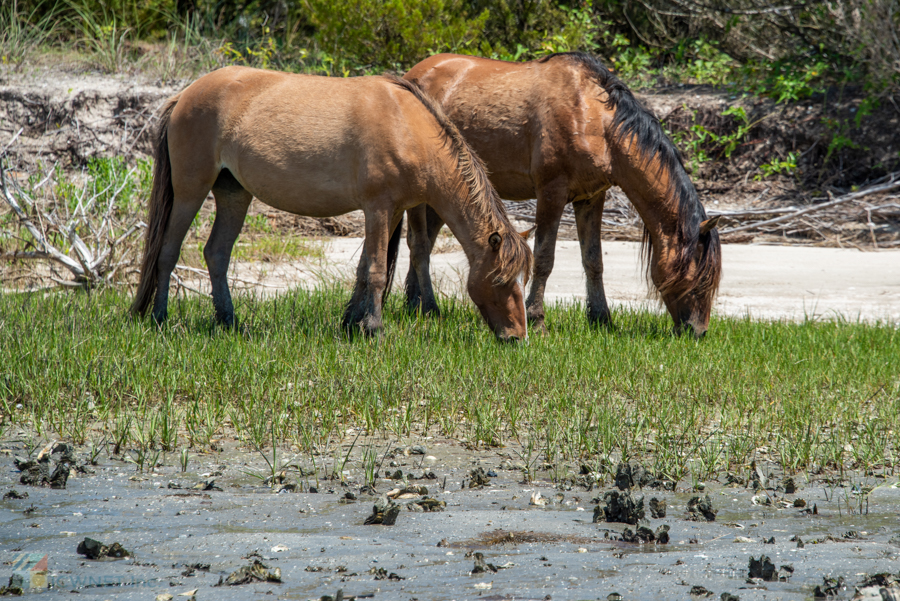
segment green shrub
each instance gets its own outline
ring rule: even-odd
[[[305,0],[310,19],[317,29],[315,37],[321,49],[337,60],[349,60],[363,66],[378,66],[399,69],[410,66],[432,54],[444,51],[472,52],[484,29],[488,16],[487,10],[470,19],[461,0],[349,0],[341,3],[330,0]]]

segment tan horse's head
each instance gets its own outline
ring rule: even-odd
[[[703,338],[708,328],[712,306],[721,276],[721,247],[716,227],[719,217],[703,220],[699,225],[699,234],[694,244],[684,244],[680,249],[660,250],[660,256],[653,258],[649,257],[650,277],[675,324],[674,329],[676,333],[692,334],[695,338]],[[646,248],[648,253],[655,252],[645,233]]]
[[[439,208],[434,206],[462,244],[470,263],[467,291],[488,325],[500,340],[514,342],[527,339],[527,320],[522,286],[529,280],[533,267],[533,254],[526,241],[527,234],[520,235],[513,228],[507,217],[503,204],[487,175],[484,164],[470,147],[456,127],[433,98],[424,93],[418,85],[405,80],[393,78],[395,84],[412,92],[430,112],[439,124],[456,168],[452,171],[465,201],[460,205],[445,203]]]
[[[487,239],[487,249],[480,259],[471,265],[467,285],[468,293],[490,328],[501,341],[512,342],[524,341],[527,337],[527,321],[523,288],[530,276],[533,262],[532,252],[525,241],[525,235],[519,235],[510,229],[503,232],[492,232]]]

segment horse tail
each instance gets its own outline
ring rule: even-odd
[[[137,292],[130,310],[132,315],[139,316],[145,315],[154,297],[158,280],[158,260],[162,247],[165,230],[174,204],[174,197],[168,141],[168,130],[171,114],[181,94],[169,99],[159,113],[159,122],[156,134],[154,151],[155,165],[148,214],[148,224]]]
[[[387,257],[387,264],[386,283],[382,299],[382,305],[384,305],[392,287],[399,250],[404,218],[401,214],[401,219],[392,234],[388,244]]]

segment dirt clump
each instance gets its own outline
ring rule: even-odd
[[[649,500],[649,507],[652,519],[658,519],[665,518],[666,516],[667,505],[665,500],[660,500],[654,497]]]
[[[635,532],[628,528],[626,528],[623,533],[622,538],[623,542],[636,543],[646,543],[669,544],[669,533],[670,528],[668,525],[662,525],[655,531],[645,526],[638,526]]]
[[[782,565],[780,569],[775,567],[771,560],[768,556],[763,555],[756,559],[750,556],[748,578],[752,580],[755,579],[769,582],[782,581],[786,581],[794,573],[794,567],[790,565]]]
[[[485,561],[483,554],[479,552],[473,554],[474,562],[474,566],[471,574],[492,573],[496,573],[500,570],[494,565]]]
[[[282,582],[280,568],[271,569],[256,558],[253,563],[247,566],[242,567],[230,574],[221,584],[232,586],[248,584],[259,582],[271,582],[278,583]]]
[[[9,577],[9,581],[7,586],[0,587],[0,596],[23,596],[25,593],[21,576],[15,574]]]
[[[837,578],[823,577],[823,584],[816,586],[813,592],[813,599],[825,599],[837,597],[842,589],[844,588],[844,578],[840,576]]]
[[[408,504],[408,508],[413,511],[432,512],[436,512],[443,511],[446,507],[446,502],[427,497],[413,501]]]
[[[405,578],[393,572],[389,573],[385,568],[380,568],[374,567],[369,570],[369,573],[374,575],[374,580],[379,581],[379,580],[400,581],[405,580]]]
[[[709,494],[702,498],[698,496],[692,497],[688,503],[687,510],[688,516],[687,521],[705,521],[710,522],[715,521],[717,512],[713,507]]]
[[[634,487],[641,488],[649,483],[652,479],[645,469],[639,463],[618,463],[615,482],[617,488],[622,491],[627,491]]]
[[[373,513],[367,517],[364,523],[366,525],[394,525],[402,507],[390,499],[386,495],[382,495],[375,503],[373,507]]]
[[[76,550],[78,554],[86,556],[89,559],[96,559],[113,558],[118,559],[132,556],[131,553],[122,547],[120,543],[116,542],[108,546],[101,542],[90,538],[85,538],[78,546]]]
[[[866,577],[856,590],[853,601],[900,601],[900,575],[896,575],[889,573],[880,573]]]
[[[469,472],[469,481],[468,488],[478,488],[490,485],[491,479],[482,467],[478,467]]]
[[[640,521],[645,519],[644,495],[635,496],[630,493],[624,494],[617,491],[611,491],[604,494],[602,500],[602,505],[598,504],[595,508],[593,518],[593,523],[608,522],[617,522],[635,525]]]
[[[21,470],[20,483],[24,485],[37,486],[48,486],[54,489],[65,489],[69,477],[78,464],[74,453],[74,449],[69,445],[61,443],[44,448],[38,455],[36,459],[27,459],[16,457],[14,461],[17,469]]]

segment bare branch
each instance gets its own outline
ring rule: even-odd
[[[855,200],[879,192],[884,192],[895,189],[900,188],[900,172],[895,172],[890,175],[885,183],[871,186],[842,196],[834,200],[795,211],[789,214],[760,222],[748,224],[722,231],[722,234],[732,233],[754,229],[773,224],[790,221],[804,215],[815,212]]]
[[[24,127],[20,127],[19,129],[9,142],[6,144],[0,153],[0,157],[1,159],[12,146],[24,130]]]
[[[85,270],[80,264],[59,251],[48,242],[42,232],[34,225],[21,208],[11,192],[8,189],[5,172],[2,162],[0,160],[0,190],[4,199],[17,215],[20,221],[29,231],[37,244],[47,254],[49,258],[62,264],[73,273],[77,277],[85,277]]]

